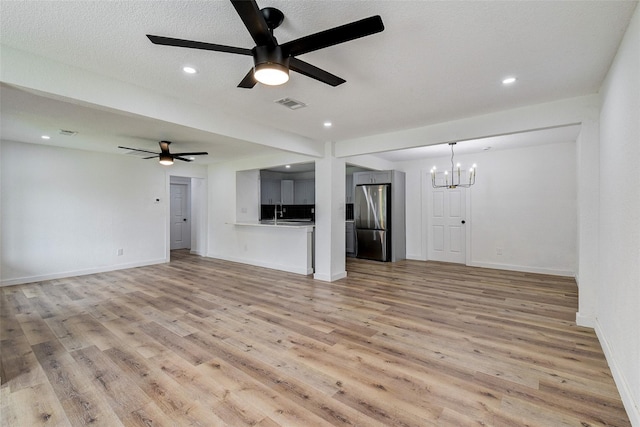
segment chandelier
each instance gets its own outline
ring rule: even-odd
[[[436,185],[436,169],[435,165],[431,170],[432,184],[432,188],[445,188],[454,189],[458,187],[468,188],[475,184],[476,172],[476,163],[468,170],[468,182],[461,183],[461,166],[458,162],[454,170],[454,152],[453,148],[456,142],[450,142],[451,150],[451,178],[449,183],[449,171],[444,171],[445,183]]]

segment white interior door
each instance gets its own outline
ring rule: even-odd
[[[171,224],[170,228],[171,250],[178,249],[190,249],[191,241],[191,233],[189,207],[189,186],[185,184],[170,184],[170,208]]]
[[[431,188],[430,225],[430,229],[428,245],[428,257],[430,260],[466,264],[466,235],[465,231],[466,199],[466,189],[459,187],[454,189],[444,188]],[[443,176],[436,176],[436,183],[441,184],[444,180]],[[427,182],[431,182],[430,175]]]

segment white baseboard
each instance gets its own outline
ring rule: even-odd
[[[406,259],[410,260],[423,261],[427,261],[427,257],[426,259],[422,254],[413,254],[407,253],[406,258]]]
[[[196,255],[199,256],[204,257],[207,255],[203,252],[198,250],[190,250],[190,254]]]
[[[596,320],[594,316],[590,315],[585,315],[579,312],[577,313],[576,314],[576,324],[579,326],[590,328],[594,329],[596,324]]]
[[[219,254],[208,254],[207,257],[229,261],[261,267],[294,273],[304,275],[308,275],[313,274],[313,269],[284,264],[265,262],[248,259],[233,257],[228,256]]]
[[[625,409],[630,420],[632,426],[640,427],[640,409],[632,394],[631,389],[614,356],[610,345],[597,319],[595,321],[595,331],[602,348],[611,371]]]
[[[112,271],[158,264],[167,263],[167,258],[122,264],[113,265],[96,268],[69,271],[33,276],[27,276],[19,278],[0,280],[0,286],[8,286],[52,280],[70,277],[101,273]]]
[[[346,271],[340,273],[329,275],[317,273],[314,274],[314,279],[327,282],[331,282],[342,279],[348,276]]]
[[[567,270],[560,270],[525,266],[505,264],[492,263],[476,262],[471,262],[467,265],[474,267],[478,267],[495,269],[531,273],[553,275],[558,276],[571,277],[575,277],[575,272]]]

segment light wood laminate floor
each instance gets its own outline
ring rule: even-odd
[[[293,274],[189,255],[177,250],[169,264],[1,288],[1,426],[309,426],[630,426],[594,331],[576,326],[577,290],[574,279],[467,267],[443,263],[408,261],[389,263],[347,259],[348,278],[330,284]]]

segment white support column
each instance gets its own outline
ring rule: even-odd
[[[576,316],[576,323],[581,326],[595,328],[599,275],[599,256],[598,252],[599,244],[598,232],[599,216],[599,123],[596,110],[593,117],[589,117],[582,122],[581,131],[576,144],[577,149],[578,215],[578,262],[576,279],[579,290],[579,307]]]
[[[345,262],[345,161],[335,157],[334,150],[335,143],[328,141],[325,145],[325,157],[316,161],[316,176],[315,183],[316,187],[315,230],[315,279],[326,281],[334,281],[346,277]]]

